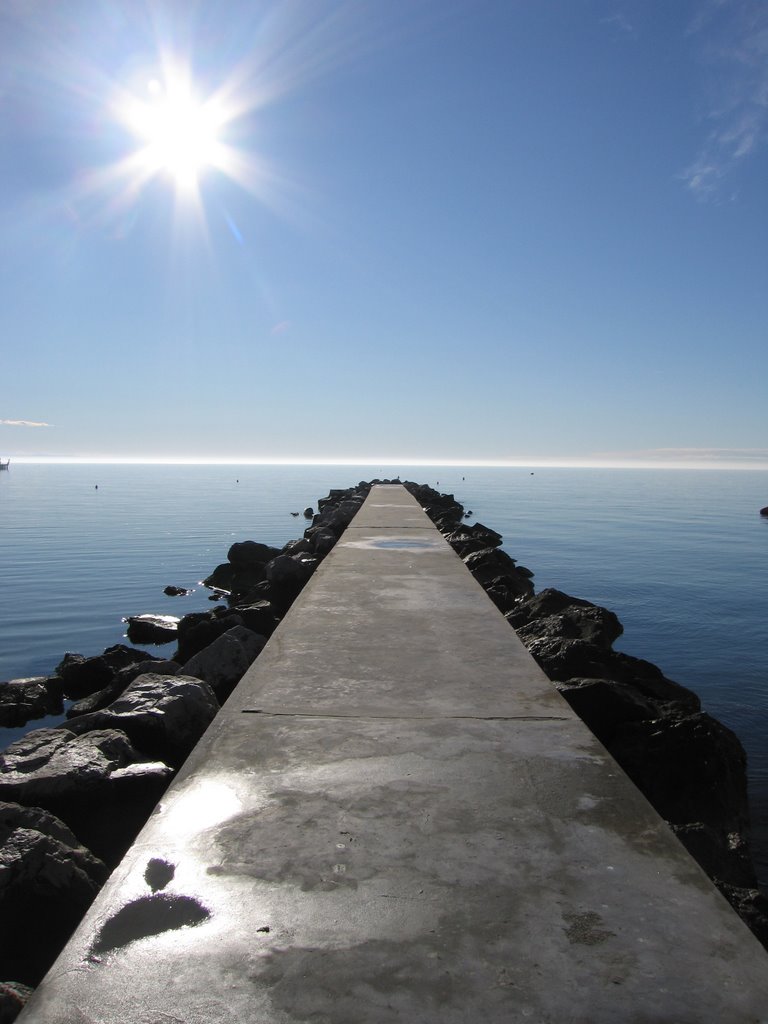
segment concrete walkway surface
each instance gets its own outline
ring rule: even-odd
[[[378,485],[220,713],[20,1018],[21,1024],[162,1024],[295,1024],[434,1024],[536,1022],[567,1024],[768,1022],[768,956],[665,825],[556,691],[466,568],[403,487]]]

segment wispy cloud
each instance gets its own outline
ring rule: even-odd
[[[705,117],[711,128],[696,157],[681,176],[692,193],[699,199],[709,199],[719,195],[725,181],[743,161],[768,139],[768,4],[763,0],[707,0],[689,27],[689,35],[697,41],[702,61],[711,73],[710,95]]]
[[[0,425],[12,426],[29,427],[37,428],[42,427],[49,427],[50,424],[43,422],[8,419],[0,419]]]
[[[271,328],[270,333],[273,336],[277,336],[285,334],[290,330],[292,321],[284,320],[277,323]]]
[[[617,36],[627,38],[631,37],[633,38],[637,36],[637,31],[635,27],[623,13],[618,11],[610,15],[600,19],[600,23],[608,26],[615,30]]]

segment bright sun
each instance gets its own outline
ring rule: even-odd
[[[168,82],[164,87],[156,78],[147,83],[147,99],[132,97],[121,112],[122,119],[142,146],[135,155],[136,163],[147,178],[162,172],[170,176],[179,190],[195,189],[199,176],[206,168],[219,166],[222,161],[223,147],[218,136],[224,120],[212,102],[201,103],[189,85],[182,80]]]

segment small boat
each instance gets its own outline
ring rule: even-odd
[[[0,458],[0,470],[8,470],[9,468],[10,462],[10,458],[6,459],[8,460],[2,461]]]

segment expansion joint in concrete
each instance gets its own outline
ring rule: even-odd
[[[570,721],[571,719],[565,716],[521,715],[480,715],[458,714],[426,715],[417,714],[403,715],[396,715],[381,713],[339,713],[280,711],[257,709],[242,709],[243,714],[261,715],[265,717],[284,717],[302,719],[339,719],[405,721],[442,721],[447,720],[470,721]]]

